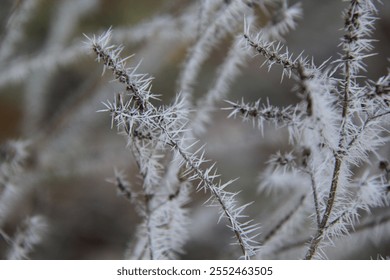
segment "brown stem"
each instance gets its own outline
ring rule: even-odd
[[[325,211],[319,226],[316,235],[312,239],[308,250],[305,257],[305,260],[312,259],[315,254],[318,247],[323,238],[324,233],[334,204],[339,177],[342,161],[338,156],[336,156],[334,168],[332,178],[331,188],[329,193]]]

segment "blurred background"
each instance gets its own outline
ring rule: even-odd
[[[184,14],[199,11],[199,1],[183,0],[116,0],[64,0],[60,1],[36,0],[24,12],[20,25],[14,23],[25,0],[2,0],[0,4],[0,68],[0,146],[14,139],[27,141],[28,156],[23,165],[23,170],[12,182],[22,195],[8,197],[7,214],[0,227],[8,236],[14,236],[25,218],[36,215],[43,216],[47,224],[43,239],[28,256],[32,259],[122,259],[135,233],[135,229],[140,220],[131,204],[117,193],[115,186],[106,181],[114,175],[114,167],[123,170],[130,182],[139,183],[137,168],[130,153],[125,150],[125,140],[110,128],[110,118],[104,113],[97,113],[103,106],[101,102],[111,98],[118,88],[107,74],[102,77],[102,66],[97,64],[94,57],[84,46],[86,39],[83,35],[99,34],[111,27],[120,31],[116,42],[124,45],[126,54],[135,54],[134,63],[142,59],[139,73],[148,73],[155,78],[152,91],[161,94],[162,102],[168,104],[177,92],[177,82],[188,51],[193,42],[194,34],[179,33],[182,29],[149,31],[147,23],[156,17],[168,15],[173,18],[179,18]],[[237,190],[242,190],[240,199],[244,202],[256,201],[249,209],[249,215],[266,227],[273,211],[272,203],[262,204],[269,198],[257,193],[258,176],[270,154],[286,147],[288,140],[284,130],[269,130],[263,135],[249,124],[244,124],[239,120],[227,119],[227,111],[215,110],[208,132],[200,139],[206,145],[207,157],[218,162],[218,170],[227,180],[238,177]],[[328,58],[337,58],[343,23],[341,12],[346,5],[341,0],[301,0],[303,15],[296,28],[285,36],[285,43],[291,52],[298,54],[302,51],[319,65]],[[281,69],[260,68],[262,60],[257,57],[251,59],[231,88],[227,99],[252,101],[268,97],[271,104],[282,105],[293,104],[297,100],[291,89],[295,82],[286,78],[281,82]],[[215,225],[215,216],[202,213],[201,205],[208,197],[194,191],[191,214],[196,221],[211,216],[210,221],[204,221],[207,232],[195,233],[185,248],[184,259],[220,259],[231,258],[230,233],[223,224]],[[373,36],[376,55],[367,59],[367,76],[374,80],[388,72],[390,52],[390,4],[385,0],[383,4],[378,4],[378,19]],[[228,51],[223,42],[215,48],[203,67],[195,89],[195,99],[201,97],[213,82],[218,68]],[[381,237],[379,244],[372,243],[363,250],[351,250],[351,254],[337,252],[336,258],[376,258],[377,253],[390,254],[390,237]],[[4,40],[13,31],[12,27],[21,29],[12,36],[21,37],[7,50],[2,50],[6,44]],[[9,247],[5,241],[0,239],[0,258],[4,258]],[[226,107],[226,103],[220,101],[219,108]],[[292,5],[299,1],[288,1]]]

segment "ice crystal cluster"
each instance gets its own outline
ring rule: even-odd
[[[33,195],[44,195],[39,185],[54,184],[60,177],[83,176],[95,183],[101,170],[114,169],[114,173],[99,184],[112,183],[121,198],[113,199],[113,204],[128,202],[131,212],[111,213],[111,220],[125,221],[126,216],[132,216],[132,237],[123,251],[124,258],[133,259],[174,259],[186,257],[193,243],[212,242],[219,258],[250,259],[305,259],[342,258],[349,249],[354,259],[371,242],[378,244],[370,250],[389,244],[389,165],[390,72],[373,80],[367,77],[367,62],[375,53],[374,48],[377,42],[372,36],[378,21],[378,8],[388,5],[368,0],[344,0],[338,53],[323,61],[301,51],[298,55],[289,51],[287,38],[299,28],[305,13],[303,4],[284,0],[222,0],[174,1],[167,9],[182,5],[174,14],[161,12],[135,26],[105,26],[103,31],[93,32],[76,28],[83,17],[108,1],[60,1],[56,18],[50,25],[46,41],[40,53],[30,58],[14,53],[14,46],[23,40],[23,25],[32,17],[40,0],[26,0],[15,6],[8,20],[0,47],[0,60],[3,64],[0,77],[0,86],[22,81],[26,88],[24,99],[23,140],[9,140],[2,146],[0,168],[0,236],[7,246],[6,258],[26,258],[56,232],[53,214],[31,210],[29,217],[11,235],[6,220],[11,218],[11,211]],[[205,139],[218,133],[216,115],[224,117],[223,128],[241,134],[249,140],[250,136],[241,131],[251,131],[259,145],[279,139],[283,144],[273,153],[253,147],[249,156],[262,161],[260,174],[254,178],[230,178],[213,158]],[[94,58],[99,65],[87,63],[89,75],[72,96],[53,109],[48,106],[54,77],[53,70],[73,64],[82,68],[81,57],[88,61]],[[138,56],[152,56],[154,62],[148,66],[158,72],[159,63],[175,52],[185,56],[176,66],[179,71],[174,92],[157,91],[153,85],[159,82],[159,78],[145,73],[147,68]],[[253,91],[268,81],[264,67],[271,74],[280,71],[279,84],[271,85],[283,89],[286,82],[295,96],[279,103],[265,92],[255,101],[247,101],[247,85],[241,74],[249,69],[256,78]],[[205,83],[210,61],[218,60],[214,80]],[[386,259],[389,250],[376,250],[362,257],[379,256]],[[137,56],[130,53],[127,44],[139,45]],[[87,198],[99,190],[92,187],[85,191]],[[83,34],[69,44],[71,33]],[[92,155],[85,151],[92,145],[98,146]],[[225,138],[212,149],[223,149]],[[122,136],[110,135],[110,128]],[[235,142],[234,149],[238,150],[243,145]],[[240,160],[231,155],[228,161]],[[233,120],[240,118],[249,125]],[[61,157],[61,152],[72,155]],[[86,214],[80,209],[74,213]],[[113,188],[104,191],[112,194]],[[215,237],[214,229],[221,237]],[[241,187],[244,180],[248,186]],[[243,170],[234,170],[233,175]]]

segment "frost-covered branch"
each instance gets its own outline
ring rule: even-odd
[[[305,258],[310,259],[316,256],[320,245],[334,236],[345,234],[344,228],[354,222],[357,217],[358,209],[367,211],[374,207],[381,207],[385,196],[383,192],[384,186],[378,182],[372,185],[373,193],[380,193],[372,202],[369,206],[363,202],[364,195],[358,192],[356,197],[351,197],[353,186],[352,175],[371,183],[375,181],[355,174],[351,166],[369,162],[369,155],[373,154],[389,140],[384,135],[388,133],[387,122],[389,116],[388,101],[388,75],[382,77],[375,83],[367,82],[365,87],[360,85],[360,72],[365,70],[364,59],[371,55],[373,40],[367,37],[372,33],[376,10],[371,1],[352,1],[344,14],[345,34],[340,45],[344,51],[341,57],[332,63],[325,62],[318,66],[301,54],[295,57],[279,42],[271,40],[262,30],[254,35],[251,26],[247,25],[244,31],[244,37],[249,51],[263,57],[269,71],[275,65],[282,67],[282,76],[293,77],[297,84],[294,89],[301,101],[297,105],[280,108],[267,104],[261,105],[259,100],[253,105],[249,104],[229,102],[232,106],[230,116],[240,115],[245,120],[251,119],[262,132],[264,121],[271,121],[278,127],[288,127],[290,143],[297,150],[309,150],[304,164],[295,171],[281,172],[269,165],[262,177],[261,189],[283,188],[283,184],[292,184],[296,183],[293,179],[298,174],[305,175],[305,181],[311,188],[317,227],[309,246]],[[276,173],[286,179],[275,178]],[[341,71],[341,78],[336,75]]]
[[[101,36],[90,38],[91,47],[97,56],[97,60],[103,62],[104,68],[112,71],[116,80],[125,85],[126,94],[121,94],[120,102],[106,103],[106,111],[111,112],[112,120],[117,126],[120,132],[125,134],[129,141],[129,145],[133,145],[134,138],[138,140],[142,148],[152,144],[153,149],[171,149],[181,157],[180,165],[185,167],[189,181],[198,181],[197,189],[211,192],[210,205],[217,206],[221,209],[221,218],[226,217],[245,258],[249,258],[256,253],[257,248],[253,233],[258,229],[257,225],[252,225],[250,221],[243,222],[239,221],[245,217],[242,212],[248,205],[238,206],[235,198],[236,194],[225,190],[233,181],[225,183],[215,181],[218,176],[213,165],[203,170],[203,166],[206,161],[203,146],[195,152],[190,152],[190,148],[197,143],[187,146],[183,146],[184,141],[181,136],[186,122],[186,111],[182,108],[183,99],[179,96],[171,107],[155,107],[150,100],[156,96],[151,91],[151,78],[146,75],[136,73],[137,68],[125,68],[126,59],[120,57],[122,47],[109,46],[110,30]],[[145,165],[154,168],[148,160]],[[140,158],[145,157],[144,152],[140,152]]]

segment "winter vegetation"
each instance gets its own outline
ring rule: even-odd
[[[282,0],[113,1],[99,0],[21,0],[3,2],[1,11],[0,72],[0,142],[0,254],[3,259],[346,259],[388,259],[390,255],[390,148],[389,144],[390,94],[389,49],[390,3],[371,0],[292,1]]]

